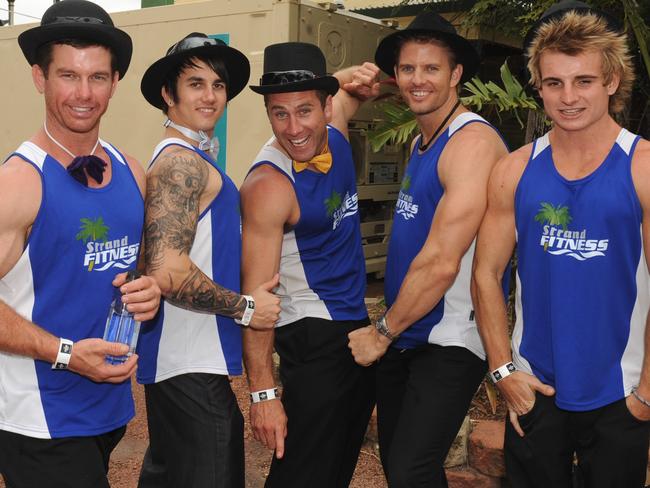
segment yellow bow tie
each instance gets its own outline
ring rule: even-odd
[[[305,162],[301,162],[294,160],[293,163],[294,170],[298,173],[304,170],[311,164],[315,167],[316,170],[326,175],[330,169],[332,165],[332,155],[327,146],[326,147],[325,152],[317,155],[309,161]]]

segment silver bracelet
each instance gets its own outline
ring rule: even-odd
[[[243,326],[244,327],[248,327],[253,316],[255,309],[255,302],[252,296],[246,295],[242,295],[246,302],[246,307],[244,311],[241,319],[235,319],[235,323]]]
[[[647,407],[650,407],[650,402],[640,395],[637,391],[638,387],[634,387],[632,390],[632,394],[636,399]]]
[[[380,334],[387,338],[392,342],[397,338],[397,334],[393,334],[390,330],[387,323],[385,313],[382,317],[375,322],[375,327],[379,334]]]
[[[509,362],[496,369],[490,373],[490,377],[493,383],[495,384],[516,371],[516,368],[512,362]]]

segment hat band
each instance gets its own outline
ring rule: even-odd
[[[206,37],[188,37],[183,39],[174,45],[168,50],[167,55],[175,54],[192,49],[200,47],[211,46],[225,46],[226,44],[222,41],[218,39]]]
[[[263,75],[260,80],[260,85],[275,85],[291,83],[308,80],[312,80],[316,78],[316,76],[312,71],[306,70],[292,70],[288,71],[269,72],[264,74]]]
[[[63,16],[59,16],[50,21],[47,22],[43,25],[56,24],[83,23],[90,24],[105,24],[105,21],[98,18],[92,17]]]

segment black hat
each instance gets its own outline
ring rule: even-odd
[[[259,86],[249,86],[253,91],[259,94],[265,94],[295,92],[311,90],[323,90],[332,96],[339,90],[339,83],[336,77],[326,74],[326,63],[324,55],[318,46],[312,44],[299,42],[286,42],[267,46],[264,51],[264,64],[263,69],[264,73],[261,78]]]
[[[161,93],[162,88],[172,70],[182,63],[185,59],[197,56],[206,56],[219,59],[223,62],[228,74],[227,99],[230,100],[240,93],[247,83],[250,75],[250,65],[246,56],[239,51],[227,45],[219,39],[211,38],[205,34],[193,32],[189,34],[169,48],[165,56],[155,62],[145,71],[141,83],[141,91],[147,101],[152,105],[162,110],[166,105]]]
[[[405,29],[386,36],[379,44],[375,53],[375,62],[380,69],[390,76],[394,76],[394,70],[397,60],[399,43],[402,38],[420,34],[427,34],[446,43],[455,54],[457,63],[463,65],[463,71],[461,82],[471,79],[478,69],[479,63],[479,54],[468,40],[457,34],[456,30],[451,23],[438,14],[432,11],[424,11],[419,13]]]
[[[94,3],[86,0],[66,0],[55,3],[46,10],[41,20],[41,25],[25,31],[19,35],[18,42],[27,60],[31,65],[35,64],[36,53],[39,47],[50,42],[67,39],[76,39],[90,41],[109,48],[115,56],[120,80],[125,74],[131,61],[132,51],[132,42],[130,36],[125,32],[115,27],[112,20],[106,11]]]
[[[618,20],[603,12],[594,9],[584,2],[576,0],[562,0],[548,8],[533,25],[525,36],[524,43],[524,54],[527,55],[527,51],[534,39],[538,29],[544,24],[552,20],[559,19],[569,11],[575,11],[579,13],[592,13],[602,17],[605,21],[609,30],[616,32],[621,32],[621,26]]]

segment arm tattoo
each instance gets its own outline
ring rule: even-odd
[[[191,271],[183,282],[178,287],[173,286],[174,294],[166,298],[169,302],[177,306],[199,312],[217,314],[240,319],[243,315],[247,302],[242,296],[215,283],[204,274],[193,264]]]
[[[200,212],[200,198],[206,188],[209,174],[206,163],[194,154],[188,154],[187,150],[181,149],[162,156],[148,176],[147,185],[145,228],[145,260],[148,273],[165,268],[164,260],[165,252],[171,250],[180,255],[188,255],[193,245]],[[173,282],[171,273],[169,277],[172,292],[165,298],[171,303],[182,308],[208,313],[215,313],[240,319],[247,304],[242,296],[215,283],[199,270],[194,263],[190,263],[190,268],[180,284]]]

